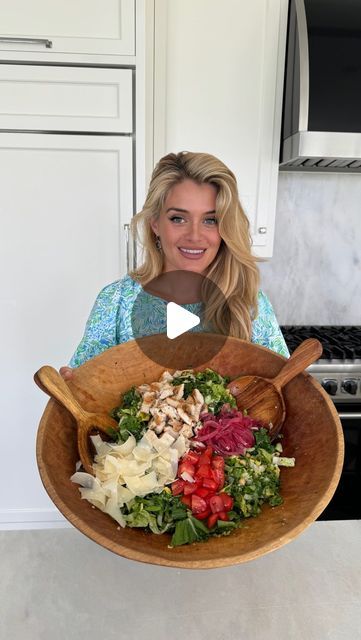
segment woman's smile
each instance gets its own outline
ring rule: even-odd
[[[178,248],[182,255],[189,259],[196,260],[201,258],[204,254],[206,250],[207,249],[193,249],[189,248],[179,247]]]

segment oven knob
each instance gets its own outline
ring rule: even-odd
[[[337,385],[337,380],[333,379],[323,379],[321,383],[323,388],[325,389],[328,394],[332,396],[336,395],[337,391],[338,383]]]
[[[353,379],[346,379],[342,381],[341,388],[347,393],[352,395],[356,395],[357,391],[357,380]]]

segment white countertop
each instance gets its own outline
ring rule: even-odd
[[[88,640],[235,640],[277,640],[361,640],[361,521],[321,522],[313,524],[294,541],[274,552],[249,563],[213,570],[180,570],[132,562],[115,555],[89,540],[75,529],[67,529],[0,532],[0,561],[1,565],[0,598],[2,612],[0,618],[0,638],[15,640],[77,640],[84,637]]]

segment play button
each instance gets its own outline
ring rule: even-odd
[[[169,302],[167,305],[167,337],[172,340],[198,325],[200,322],[200,317],[173,302]]]
[[[218,287],[208,278],[195,272],[178,270],[161,274],[141,288],[134,301],[130,320],[133,337],[146,357],[167,369],[183,369],[199,367],[216,356],[227,339],[231,316],[226,298]],[[224,321],[221,331],[212,324],[213,317],[222,315]]]

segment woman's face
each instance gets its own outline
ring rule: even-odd
[[[160,239],[164,256],[164,272],[176,270],[187,270],[203,274],[216,256],[221,243],[221,239],[218,229],[217,220],[215,212],[217,191],[215,186],[207,183],[198,184],[188,179],[171,188],[166,198],[164,207],[157,219],[151,222],[152,230]]]

